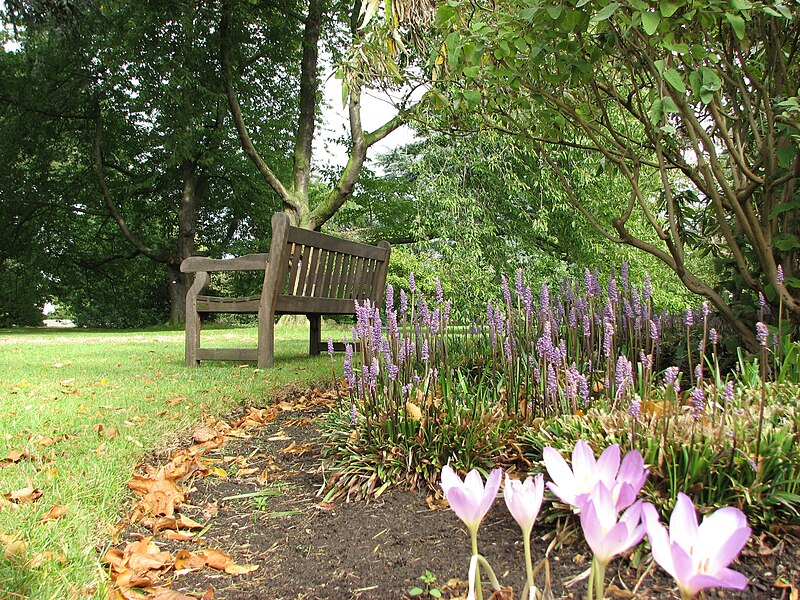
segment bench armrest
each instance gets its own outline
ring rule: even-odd
[[[234,271],[251,270],[264,270],[268,262],[268,253],[262,253],[258,254],[252,254],[226,259],[215,259],[204,257],[189,257],[183,260],[180,266],[180,270],[185,273],[198,272]]]

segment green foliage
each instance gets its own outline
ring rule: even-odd
[[[696,505],[708,510],[725,506],[736,506],[746,513],[750,523],[761,529],[769,529],[779,524],[800,523],[800,451],[794,442],[800,425],[800,413],[795,400],[800,392],[796,385],[768,385],[768,406],[759,457],[756,463],[760,382],[755,387],[739,386],[732,399],[723,397],[723,391],[711,386],[706,388],[711,409],[699,420],[693,419],[679,398],[660,387],[645,405],[633,431],[631,417],[620,411],[590,410],[584,415],[564,415],[538,423],[520,434],[520,439],[531,462],[542,463],[542,448],[549,446],[568,456],[578,439],[586,440],[597,452],[611,444],[620,444],[623,452],[636,448],[641,452],[650,472],[641,497],[667,511],[671,509],[678,490],[691,495]]]
[[[15,261],[7,260],[0,260],[0,269],[3,273],[0,283],[0,327],[23,326],[32,326],[41,325],[43,320],[42,307],[42,284],[39,273]]]

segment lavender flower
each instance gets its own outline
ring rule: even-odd
[[[628,410],[629,414],[633,419],[637,419],[640,413],[641,409],[641,400],[638,394],[633,394],[630,399]]]
[[[515,285],[515,291],[518,298],[522,297],[524,292],[523,273],[522,269],[518,268],[516,272]]]
[[[334,344],[332,339],[333,338],[329,336],[327,340],[327,347],[328,353],[332,360],[333,357],[334,351]]]
[[[505,301],[508,306],[511,306],[511,294],[508,280],[505,274],[501,274],[501,284],[503,296]]]
[[[641,317],[642,313],[642,308],[641,299],[637,288],[635,285],[631,285],[631,289],[632,305],[633,311],[636,317]]]
[[[676,394],[680,391],[679,380],[680,371],[678,367],[674,366],[666,368],[664,375],[664,383],[665,387],[672,387],[676,393]]]
[[[540,289],[539,300],[539,306],[541,318],[545,318],[549,314],[550,306],[550,292],[548,287],[546,283],[543,283]]]
[[[547,383],[547,391],[549,395],[554,396],[557,394],[557,379],[556,375],[555,370],[552,364],[548,364]]]
[[[702,304],[702,309],[701,307],[703,317],[706,319],[709,317],[710,313],[710,306],[708,302],[709,301],[703,301]]]
[[[416,284],[414,274],[412,270],[409,275],[409,290],[413,295],[416,291]]]
[[[622,286],[624,290],[628,289],[629,270],[629,266],[627,261],[623,260],[621,266],[621,275],[620,277]]]
[[[509,363],[512,361],[512,350],[511,335],[505,337],[504,344],[504,349],[506,358]]]
[[[429,352],[429,346],[428,341],[429,340],[425,339],[422,346],[421,353],[421,357],[422,361],[426,363],[428,362],[430,357]]]
[[[390,381],[394,381],[396,380],[399,373],[399,369],[398,365],[394,364],[390,364],[388,370],[388,377]]]
[[[357,427],[358,423],[358,413],[357,408],[355,403],[354,402],[351,406],[350,413],[351,426],[355,429]]]
[[[394,288],[391,284],[387,284],[385,296],[385,308],[387,313],[391,311],[394,307]]]
[[[695,387],[691,393],[691,412],[692,416],[695,421],[699,420],[705,409],[705,395],[703,390],[699,387]]]
[[[762,322],[760,321],[756,323],[756,336],[759,343],[762,347],[766,347],[769,334],[768,327]]]
[[[528,319],[532,312],[533,303],[533,299],[532,292],[531,288],[526,286],[523,293],[523,304],[526,316]]]
[[[709,331],[709,339],[714,346],[718,343],[718,332],[716,328],[712,327]]]
[[[633,367],[631,362],[624,355],[620,355],[617,361],[615,377],[616,391],[616,397],[619,398],[623,396],[631,386],[633,381]]]
[[[617,287],[616,279],[614,273],[609,276],[607,288],[608,297],[611,302],[615,304],[619,301],[619,295]]]
[[[590,392],[587,377],[580,373],[578,382],[579,390],[579,394],[583,401],[585,406],[589,404],[590,400]]]
[[[401,314],[406,315],[408,308],[408,301],[406,293],[404,289],[400,289],[400,310]]]
[[[603,347],[604,355],[607,359],[610,358],[613,344],[614,331],[614,327],[612,321],[606,320],[604,324],[604,332]]]
[[[726,384],[725,388],[723,390],[722,395],[723,405],[725,406],[729,404],[733,401],[734,397],[734,384],[732,380],[729,380]]]
[[[685,315],[685,325],[690,328],[694,326],[694,315],[691,308],[688,308]]]
[[[782,265],[778,265],[777,270],[776,276],[777,282],[779,286],[782,286],[784,281],[784,274],[783,270]]]
[[[645,280],[644,285],[642,291],[642,301],[645,302],[649,301],[652,297],[652,283],[650,275],[648,272],[645,272]]]
[[[701,381],[703,378],[703,367],[702,363],[698,363],[695,367],[694,373],[695,377],[696,380]]]
[[[762,292],[758,291],[758,300],[759,306],[762,310],[765,308],[766,304],[766,300]]]
[[[653,344],[658,344],[660,337],[660,329],[659,325],[656,321],[652,320],[650,322],[650,334]]]
[[[444,295],[440,279],[438,277],[435,281],[435,291],[437,299],[437,304],[442,305],[444,302]]]

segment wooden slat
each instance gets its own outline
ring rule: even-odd
[[[299,293],[304,296],[313,296],[318,272],[318,265],[320,256],[322,249],[310,247],[309,251],[311,255],[307,260],[308,265],[308,270],[306,275],[304,288]]]
[[[318,232],[293,227],[289,227],[289,242],[297,243],[308,246],[323,247],[335,252],[357,256],[380,259],[385,258],[385,251],[377,247],[331,236]]]
[[[256,361],[258,357],[257,354],[257,348],[199,348],[197,351],[197,360],[217,360],[240,361]]]
[[[346,288],[344,298],[353,299],[358,275],[361,273],[365,259],[362,257],[356,257],[351,263],[351,264],[347,278]]]
[[[302,259],[302,253],[303,247],[299,244],[293,244],[290,253],[290,269],[287,286],[285,289],[287,293],[294,294],[296,289],[296,283],[299,264]]]
[[[344,256],[339,253],[334,253],[332,262],[329,266],[328,272],[326,274],[326,283],[321,296],[328,298],[335,297],[334,292],[338,283],[337,275],[341,268],[341,263]]]
[[[376,270],[377,261],[373,260],[365,267],[363,278],[364,276],[364,279],[362,287],[360,292],[359,299],[371,298],[374,282],[374,278]]]
[[[314,297],[318,297],[322,295],[323,282],[326,270],[328,269],[328,264],[331,254],[325,249],[321,250],[316,272],[313,294]]]
[[[346,299],[345,293],[347,285],[347,275],[351,262],[355,258],[350,255],[343,255],[341,271],[339,272],[338,277],[337,285],[335,289],[332,293],[332,297],[339,299]]]
[[[268,253],[263,253],[259,254],[252,254],[226,259],[215,259],[204,257],[189,257],[183,260],[180,267],[181,272],[195,272],[204,271],[208,272],[225,271],[254,270],[262,270],[266,268],[268,257]]]
[[[362,296],[362,291],[364,287],[365,277],[369,265],[372,261],[372,259],[363,259],[357,274],[353,291],[351,297],[354,299],[360,299]]]
[[[225,298],[202,296],[198,296],[197,301],[197,313],[220,313],[243,314],[253,314],[258,313],[260,301],[260,296],[252,296],[241,298]]]
[[[305,314],[309,313],[330,314],[355,314],[355,302],[349,299],[314,298],[280,295],[276,302],[276,314]]]

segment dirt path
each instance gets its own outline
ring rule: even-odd
[[[171,589],[191,596],[229,600],[263,598],[276,600],[325,599],[389,599],[410,597],[408,591],[415,586],[426,587],[419,578],[430,570],[445,598],[465,597],[469,552],[468,533],[450,510],[431,510],[421,493],[394,490],[368,503],[323,503],[317,493],[324,480],[319,454],[318,434],[313,419],[325,410],[324,403],[303,396],[296,401],[282,403],[274,421],[248,431],[248,437],[227,439],[223,446],[204,455],[203,460],[213,471],[192,484],[181,512],[202,523],[210,523],[200,542],[164,542],[160,548],[176,554],[182,549],[216,548],[232,556],[238,564],[259,565],[255,571],[235,576],[210,568],[181,572],[172,578]],[[800,583],[800,555],[796,544],[781,545],[770,555],[757,556],[753,544],[736,567],[752,579],[746,592],[710,592],[708,598],[790,598],[791,589],[773,587],[780,575],[796,586]],[[524,579],[523,553],[518,529],[500,500],[491,510],[480,531],[481,550],[493,566],[503,584],[520,593]],[[670,581],[645,555],[618,559],[608,568],[607,579],[612,586],[608,598],[677,598]],[[550,554],[555,598],[581,598],[585,592],[585,581],[568,588],[563,585],[589,568],[590,556],[578,535]],[[535,528],[533,558],[542,558],[556,531]],[[214,468],[223,469],[228,476],[214,476]]]

